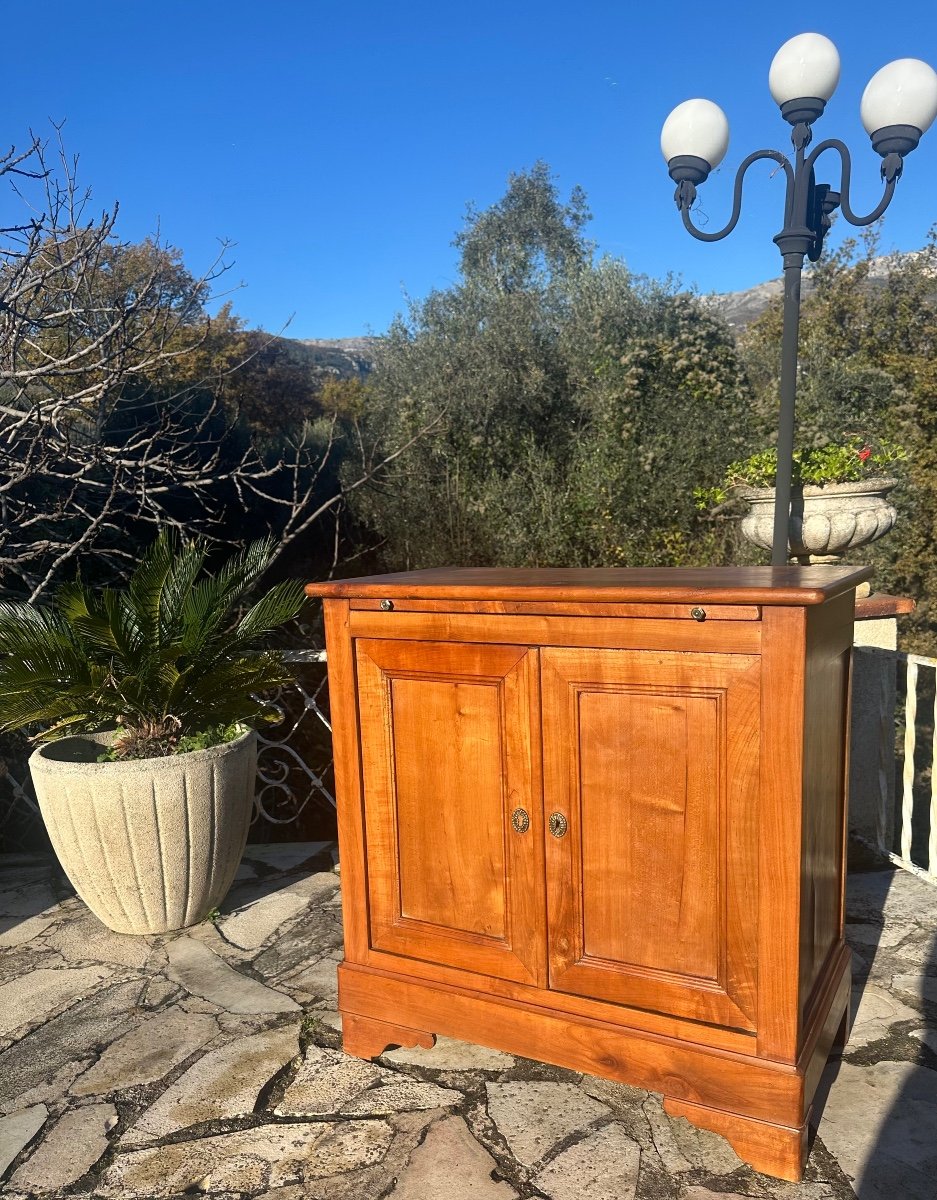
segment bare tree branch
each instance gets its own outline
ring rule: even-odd
[[[388,466],[438,423],[442,413],[401,446],[368,445],[356,420],[313,413],[302,432],[274,438],[241,419],[237,399],[239,374],[278,341],[274,334],[237,342],[239,326],[225,308],[213,323],[206,311],[216,283],[228,269],[225,244],[203,275],[190,275],[178,254],[155,238],[134,246],[116,238],[117,207],[98,213],[77,181],[77,161],[66,154],[59,125],[49,145],[33,134],[27,149],[0,155],[0,173],[24,207],[24,219],[0,229],[0,593],[38,599],[77,567],[104,580],[122,576],[157,528],[169,526],[232,545],[267,531],[276,537],[280,557],[328,514],[335,529],[322,529],[323,559],[335,569],[340,555],[340,521],[345,495],[379,479]]]

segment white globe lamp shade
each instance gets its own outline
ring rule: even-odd
[[[712,169],[719,165],[727,152],[729,141],[729,123],[723,110],[713,102],[705,99],[690,99],[680,104],[670,112],[662,127],[660,143],[664,159],[669,164],[674,158],[690,156],[703,160]]]
[[[818,33],[803,33],[787,41],[774,56],[769,72],[769,88],[775,102],[782,106],[794,100],[806,98],[816,98],[826,102],[831,98],[838,84],[840,76],[840,58],[836,47],[830,39]]]
[[[894,126],[908,126],[925,133],[937,116],[937,72],[926,63],[918,59],[906,58],[893,61],[882,68],[872,77],[865,89],[860,104],[860,115],[866,130],[871,136],[883,129]]]

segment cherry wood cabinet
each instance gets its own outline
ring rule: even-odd
[[[847,704],[855,586],[870,574],[866,569],[814,567],[692,570],[433,570],[309,585],[308,593],[324,597],[338,803],[346,948],[339,974],[345,1051],[370,1058],[392,1044],[428,1045],[441,1033],[657,1090],[671,1112],[722,1134],[757,1168],[790,1180],[802,1177],[811,1103],[830,1048],[848,1030],[849,954],[843,942],[843,906]]]

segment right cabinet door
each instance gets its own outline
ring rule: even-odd
[[[760,681],[759,658],[740,655],[544,647],[541,653],[550,986],[554,989],[742,1030],[754,1030],[758,901],[758,812]]]

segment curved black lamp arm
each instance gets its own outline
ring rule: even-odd
[[[897,155],[888,155],[882,163],[882,174],[886,181],[883,197],[877,206],[867,216],[859,217],[853,212],[849,203],[849,197],[851,174],[851,159],[848,149],[840,139],[829,139],[816,146],[807,159],[805,165],[808,170],[813,170],[817,159],[827,150],[834,149],[839,153],[841,161],[841,192],[838,198],[838,205],[847,221],[854,226],[865,226],[874,222],[884,213],[892,199],[897,181],[901,173],[901,158]],[[897,159],[896,165],[888,161],[892,158]]]
[[[787,192],[785,206],[786,217],[790,209],[794,184],[794,172],[788,158],[780,151],[762,150],[751,154],[741,163],[736,175],[732,214],[726,226],[720,231],[713,233],[706,233],[693,225],[690,215],[690,208],[695,195],[695,188],[687,203],[681,203],[678,199],[685,228],[697,239],[706,242],[713,242],[723,239],[733,231],[740,217],[741,209],[743,179],[749,167],[757,161],[764,159],[775,161],[783,167],[787,178]]]

